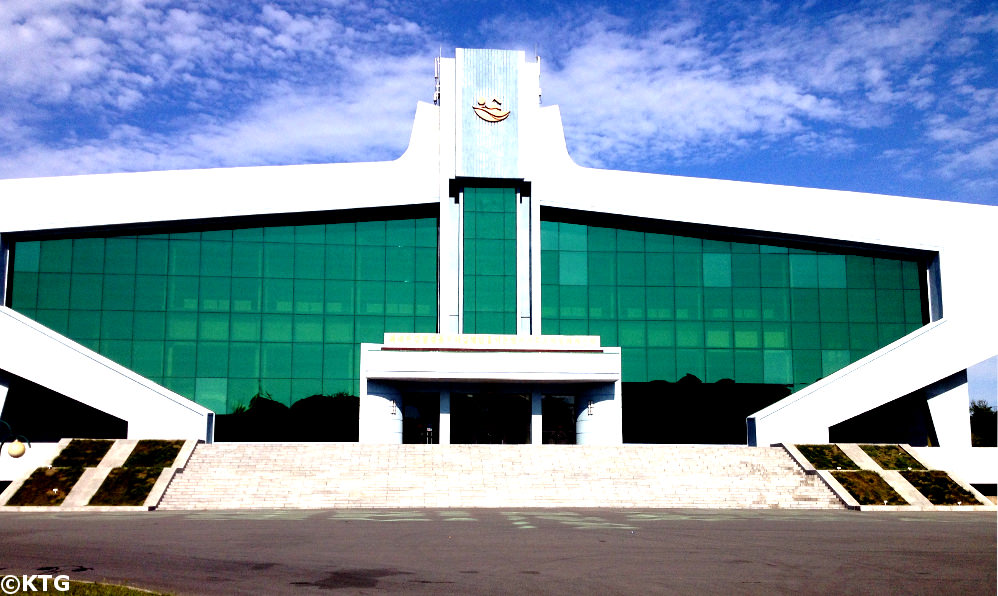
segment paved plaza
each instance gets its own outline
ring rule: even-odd
[[[847,511],[567,510],[509,509],[343,509],[117,513],[11,513],[0,516],[0,574],[68,574],[72,579],[117,582],[178,594],[373,594],[377,593],[518,594],[640,594],[994,594],[996,585],[996,517],[994,513],[864,513]]]

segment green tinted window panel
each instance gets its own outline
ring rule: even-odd
[[[100,295],[102,299],[101,308],[108,310],[130,310],[135,308],[135,291],[136,275],[106,274],[102,276]]]
[[[70,308],[78,310],[99,310],[101,307],[101,300],[103,284],[103,276],[98,274],[75,273],[71,275]]]
[[[734,348],[757,349],[762,347],[762,324],[755,322],[746,323],[744,322],[735,322],[732,327]]]
[[[516,191],[511,188],[466,188],[463,195],[464,273],[463,287],[464,311],[463,332],[468,333],[516,333]],[[563,224],[545,227],[545,235],[557,234],[558,227],[566,227],[565,246],[585,249],[585,227]],[[565,257],[567,281],[583,284],[587,273],[585,253],[579,253],[581,260],[572,261],[572,257]]]
[[[11,289],[11,304],[13,308],[23,313],[36,308],[38,304],[38,284],[39,274],[34,272],[14,271],[15,283]]]
[[[616,262],[616,275],[618,284],[628,286],[645,286],[647,282],[646,280],[645,257],[643,253],[633,252],[618,252]]]
[[[676,357],[676,374],[677,380],[682,378],[687,375],[692,375],[702,380],[705,378],[705,352],[701,349],[678,349],[675,351]]]
[[[73,240],[54,240],[42,242],[40,252],[40,262],[39,271],[45,273],[68,273],[72,270],[73,256],[72,258]]]
[[[201,313],[198,318],[198,339],[206,341],[227,342],[230,336],[230,315],[227,313]]]
[[[289,279],[294,276],[294,245],[289,243],[269,243],[265,242],[263,245],[263,276],[270,278],[278,278]]]
[[[238,277],[261,277],[263,274],[263,244],[259,242],[233,242],[232,271],[233,276]]]
[[[704,318],[707,320],[732,320],[733,316],[732,307],[732,291],[728,288],[708,287],[703,290],[704,302]]]
[[[818,286],[818,275],[817,256],[812,254],[793,254],[789,256],[789,263],[790,285],[795,288],[814,288]]]
[[[262,283],[263,295],[263,312],[268,313],[290,313],[293,309],[293,303],[294,285],[292,279],[278,279],[264,278]]]
[[[293,319],[291,315],[272,314],[264,314],[261,318],[262,339],[265,343],[270,342],[288,342],[292,341],[293,335]]]
[[[706,382],[716,382],[722,379],[732,379],[735,377],[734,368],[734,353],[730,350],[725,350],[707,349],[705,353],[706,377]]]
[[[14,272],[28,272],[35,273],[39,272],[41,245],[39,241],[25,241],[17,243],[16,253],[14,263]]]
[[[730,287],[732,284],[732,255],[728,254],[703,254],[703,282],[705,287]]]
[[[713,240],[561,222],[542,221],[542,332],[599,334],[604,345],[623,345],[624,381],[641,381],[695,374],[702,380],[718,378],[727,371],[736,382],[784,384],[799,388],[865,355],[921,325],[923,305],[919,266],[915,260],[903,261],[821,252],[806,249]],[[582,254],[586,257],[586,276],[575,273]],[[648,356],[642,362],[626,363],[640,354]],[[581,319],[583,295],[589,301]]]
[[[47,326],[101,352],[144,375],[191,398],[223,408],[246,403],[260,388],[288,402],[308,396],[294,394],[295,389],[335,386],[355,391],[358,386],[355,354],[359,341],[381,342],[385,330],[434,332],[437,324],[437,218],[411,219],[210,231],[189,233],[19,242],[15,248],[12,305]],[[322,350],[325,341],[343,346],[344,365],[327,378]],[[509,288],[500,282],[500,291],[504,296]],[[503,216],[503,230],[510,225]],[[358,260],[366,270],[359,273]]]
[[[343,223],[327,224],[325,228],[326,245],[355,246],[357,244],[356,233],[356,223]]]
[[[101,330],[101,311],[71,310],[68,315],[67,329],[70,336],[80,339],[99,339]]]
[[[648,319],[657,320],[671,320],[675,318],[675,289],[671,286],[667,287],[646,287],[646,311]]]
[[[294,228],[289,226],[278,226],[276,227],[268,227],[263,229],[263,241],[269,243],[290,243],[294,241]]]
[[[705,344],[707,348],[733,348],[733,340],[732,335],[733,331],[733,327],[731,323],[723,322],[707,322],[704,324]]]
[[[71,275],[67,273],[41,273],[38,277],[38,293],[37,306],[41,309],[68,309],[70,304]]]

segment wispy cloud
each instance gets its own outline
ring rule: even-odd
[[[431,45],[418,25],[376,6],[319,7],[297,14],[273,5],[224,13],[200,9],[197,2],[183,10],[157,1],[124,0],[108,5],[81,1],[45,4],[17,2],[0,7],[0,68],[0,133],[3,137],[0,176],[45,175],[111,171],[392,158],[404,150],[416,101],[432,94]]]
[[[668,172],[680,164],[710,165],[750,159],[759,152],[880,162],[899,179],[918,175],[936,188],[955,187],[957,196],[998,203],[998,73],[993,54],[998,31],[998,11],[960,1],[914,4],[890,0],[846,7],[805,4],[682,3],[611,9],[582,5],[555,9],[516,3],[508,14],[472,13],[457,4],[276,0],[267,3],[218,5],[191,0],[7,0],[0,4],[0,177],[262,164],[389,159],[404,151],[416,102],[432,97],[432,61],[439,44],[504,47],[541,51],[544,102],[562,105],[570,150],[577,161],[590,166]],[[451,16],[452,23],[434,13],[438,8]]]
[[[995,17],[987,14],[969,16],[964,5],[888,3],[831,11],[789,5],[750,13],[745,6],[708,3],[698,10],[686,8],[628,17],[599,13],[582,16],[577,12],[532,20],[521,15],[495,18],[486,28],[501,44],[529,46],[529,39],[543,39],[542,54],[553,55],[543,74],[545,101],[562,105],[570,149],[577,160],[587,165],[651,171],[667,170],[670,164],[709,163],[779,145],[784,153],[802,152],[818,156],[860,152],[891,165],[900,151],[912,151],[940,177],[971,190],[998,183],[993,153],[996,102],[987,80],[997,74],[993,65]],[[959,86],[950,78],[961,72]]]

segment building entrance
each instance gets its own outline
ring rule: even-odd
[[[440,398],[438,393],[402,393],[403,431],[403,444],[435,444],[439,443]]]
[[[462,393],[451,393],[451,443],[458,444],[529,444],[531,440],[531,397],[527,394],[513,394],[488,392]]]

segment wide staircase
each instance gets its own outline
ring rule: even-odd
[[[806,476],[783,448],[703,445],[635,445],[613,446],[551,445],[375,445],[337,443],[222,443],[198,445],[183,471],[175,476],[158,507],[162,510],[275,508],[394,507],[619,507],[680,508],[791,508],[814,509],[843,508],[843,504],[817,476]]]

